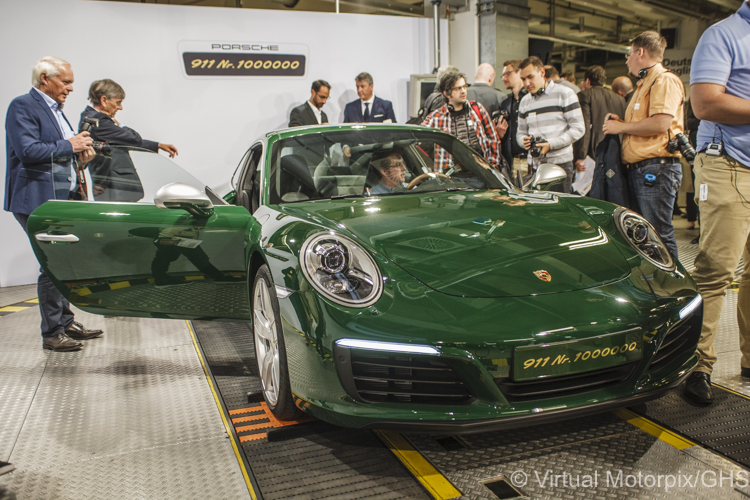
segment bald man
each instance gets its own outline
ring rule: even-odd
[[[621,96],[625,99],[627,105],[632,97],[634,92],[633,87],[632,80],[627,76],[621,76],[614,79],[612,83],[612,91]]]
[[[487,63],[483,63],[478,66],[475,75],[475,83],[467,90],[467,97],[469,101],[476,101],[483,105],[491,117],[493,112],[500,109],[500,104],[508,97],[504,94],[493,87],[496,74],[495,70],[491,64]]]

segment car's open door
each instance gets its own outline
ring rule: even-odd
[[[163,156],[138,148],[113,148],[89,164],[93,198],[85,201],[52,200],[45,203],[32,213],[28,223],[28,233],[37,258],[50,279],[73,304],[89,312],[111,315],[160,317],[165,318],[251,320],[247,276],[247,250],[252,239],[259,234],[259,225],[244,207],[228,205],[209,189]]]

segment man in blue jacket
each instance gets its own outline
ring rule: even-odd
[[[75,169],[76,164],[82,165],[94,158],[95,154],[91,147],[92,141],[87,131],[76,135],[62,111],[66,98],[73,89],[73,73],[69,63],[56,57],[43,57],[35,66],[32,72],[33,87],[29,93],[16,98],[11,102],[6,117],[6,184],[4,209],[12,213],[26,232],[29,216],[38,206],[51,199],[72,199],[79,190],[81,183],[78,172],[83,172],[82,168]],[[39,277],[37,290],[42,321],[41,326],[44,348],[56,351],[76,351],[82,348],[81,339],[92,339],[102,335],[102,330],[90,330],[74,320],[70,305],[42,271]],[[63,185],[53,182],[52,163],[56,166],[55,181],[59,181],[57,171],[60,166],[64,166]]]
[[[373,89],[373,78],[369,73],[363,72],[355,77],[358,99],[347,104],[344,113],[344,123],[350,123],[371,122],[396,123],[396,120],[391,102],[374,96]]]

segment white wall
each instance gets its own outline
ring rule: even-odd
[[[376,95],[392,101],[399,123],[407,120],[407,84],[410,74],[426,74],[433,70],[432,19],[344,14],[179,6],[74,0],[0,0],[0,43],[4,48],[4,76],[0,83],[0,109],[6,110],[12,99],[30,90],[32,65],[44,55],[54,55],[70,61],[75,75],[75,90],[66,103],[65,113],[75,127],[85,106],[88,87],[92,81],[109,77],[123,86],[127,94],[123,110],[116,115],[119,121],[136,129],[144,138],[173,144],[180,150],[177,163],[222,194],[228,190],[228,180],[245,150],[264,133],[287,126],[290,109],[308,99],[311,82],[322,77],[333,85],[330,100],[324,109],[332,123],[342,121],[344,104],[356,98],[353,77],[362,70],[373,74]],[[251,42],[307,45],[307,72],[304,77],[270,78],[189,78],[184,75],[178,44],[182,41]],[[38,266],[25,235],[10,213],[0,211],[0,231],[4,234],[0,270],[0,287],[35,282]],[[445,35],[441,52],[449,53]],[[441,29],[447,34],[447,21],[442,21]],[[4,179],[5,154],[1,155]]]
[[[456,67],[469,78],[470,83],[474,83],[474,75],[479,64],[478,19],[475,10],[471,9],[467,11],[455,14],[454,19],[449,22],[450,38],[450,64]],[[494,60],[489,62],[494,64]]]

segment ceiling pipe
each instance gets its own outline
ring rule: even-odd
[[[529,34],[529,38],[551,41],[563,44],[579,46],[595,49],[605,50],[617,53],[625,54],[629,51],[629,46],[620,45],[612,43],[593,40],[578,39],[573,37],[563,36],[558,35],[554,37],[530,32]]]
[[[319,0],[324,2],[345,5],[359,8],[372,9],[374,13],[379,13],[419,18],[424,17],[423,11],[420,9],[420,13],[411,12],[411,7],[409,11],[404,11],[388,8],[387,5],[393,5],[389,3],[369,0],[366,5],[355,1],[347,0]]]
[[[441,64],[440,39],[439,11],[441,0],[431,0],[433,7],[434,40],[435,64],[433,72],[436,73]]]

